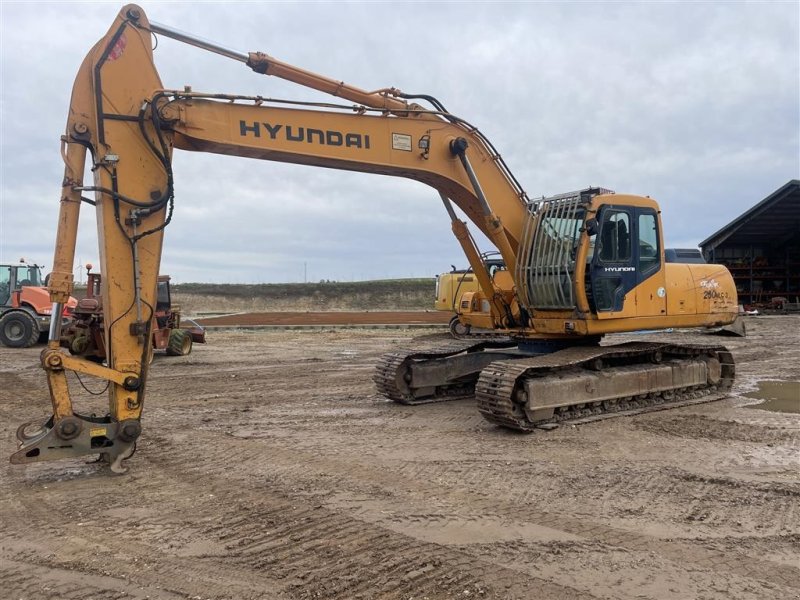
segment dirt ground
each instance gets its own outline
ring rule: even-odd
[[[11,599],[404,599],[485,598],[508,599],[784,599],[800,597],[800,416],[745,407],[759,401],[745,397],[762,380],[800,381],[800,317],[752,317],[747,340],[672,333],[653,338],[729,345],[737,361],[737,381],[731,397],[711,403],[522,435],[501,430],[483,421],[470,400],[407,408],[378,397],[370,377],[379,355],[408,344],[413,336],[439,336],[429,331],[378,330],[215,332],[187,358],[157,357],[152,365],[142,438],[127,475],[115,476],[97,465],[75,460],[0,468],[0,597]],[[20,351],[0,348],[0,456],[15,450],[14,431],[20,422],[49,415],[47,386],[34,348]],[[102,411],[103,397],[90,396],[73,380],[72,390],[79,409]],[[639,335],[609,337],[608,342],[647,338]],[[86,381],[89,390],[103,387],[97,381]]]

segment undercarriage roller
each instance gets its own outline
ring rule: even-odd
[[[519,357],[513,341],[500,339],[491,341],[451,343],[441,347],[407,352],[397,352],[385,355],[377,366],[374,378],[378,391],[396,403],[412,405],[453,400],[473,397],[475,384],[482,369],[494,361]]]

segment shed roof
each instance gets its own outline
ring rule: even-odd
[[[784,243],[800,233],[800,181],[794,178],[724,227],[699,244],[704,251],[717,247],[725,242],[746,245],[772,245]]]

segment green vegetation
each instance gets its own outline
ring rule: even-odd
[[[279,298],[306,297],[312,295],[339,297],[360,294],[375,294],[382,295],[423,293],[432,298],[434,293],[435,279],[405,279],[356,282],[345,282],[325,281],[317,283],[240,284],[190,283],[174,285],[174,291],[185,294],[212,295],[233,298],[243,298],[264,297]]]

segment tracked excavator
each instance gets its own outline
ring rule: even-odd
[[[452,336],[457,339],[473,334],[478,335],[472,332],[471,326],[461,323],[459,314],[463,296],[480,290],[480,286],[471,268],[458,270],[454,265],[450,272],[442,273],[436,276],[435,297],[434,308],[439,311],[445,311],[453,314],[448,327]],[[506,268],[503,262],[496,252],[480,254],[482,263],[489,273],[490,278],[494,280],[494,274]],[[465,308],[469,306],[469,300],[465,300]],[[488,330],[487,333],[494,334],[493,330]]]
[[[370,92],[290,65],[260,52],[240,53],[150,21],[140,7],[127,4],[82,63],[74,85],[63,144],[65,166],[50,294],[57,315],[70,296],[79,208],[88,202],[97,212],[105,319],[106,366],[61,351],[59,321],[53,319],[41,360],[49,385],[52,414],[46,421],[23,424],[16,433],[20,444],[10,461],[17,464],[94,454],[120,472],[140,436],[163,234],[171,219],[174,196],[172,156],[174,150],[206,152],[403,177],[427,184],[438,193],[480,288],[464,296],[460,316],[464,324],[504,334],[502,339],[459,342],[392,353],[382,358],[374,376],[379,391],[397,403],[414,404],[474,396],[481,414],[492,423],[522,432],[564,421],[721,397],[731,386],[735,372],[731,353],[723,347],[640,342],[612,345],[600,342],[605,334],[648,329],[725,325],[737,317],[737,300],[732,278],[724,266],[665,263],[659,205],[651,198],[592,188],[531,201],[492,144],[475,126],[451,113],[435,97],[387,88]],[[313,103],[165,88],[155,67],[153,47],[156,36],[168,36],[243,63],[257,73],[277,77],[338,97],[343,101]],[[68,387],[67,372],[108,380],[108,413],[99,417],[75,412]],[[491,278],[468,228],[455,207],[494,244],[507,268]],[[87,165],[94,174],[94,182],[82,181]]]

